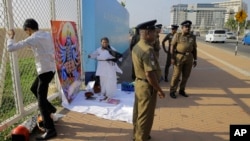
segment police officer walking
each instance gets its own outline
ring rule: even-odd
[[[165,82],[169,82],[168,81],[169,68],[171,64],[171,60],[170,49],[172,39],[174,35],[177,31],[179,26],[177,25],[171,25],[171,31],[172,29],[171,33],[168,33],[162,41],[162,46],[165,53],[167,53],[167,58],[165,68],[165,79],[164,77]],[[165,43],[167,40],[169,44],[168,45],[168,49],[166,49],[165,44]]]
[[[133,141],[145,141],[151,138],[150,134],[154,118],[154,114],[156,105],[157,95],[161,98],[166,97],[159,85],[161,74],[161,70],[156,56],[154,52],[154,48],[152,47],[152,43],[154,42],[156,37],[156,33],[155,26],[156,20],[152,20],[138,25],[138,27],[140,34],[140,41],[133,47],[132,54],[132,59],[135,71],[136,80],[135,83],[135,98],[133,110]]]
[[[178,86],[180,76],[181,74],[181,79],[179,91],[179,94],[185,97],[189,97],[188,96],[185,91],[186,84],[191,72],[192,68],[192,67],[196,67],[197,63],[197,50],[196,37],[192,34],[190,32],[192,22],[188,20],[185,21],[181,23],[182,27],[182,32],[180,33],[176,33],[173,38],[171,44],[171,62],[174,66],[174,68],[170,86],[170,95],[172,98],[176,98],[175,94]]]

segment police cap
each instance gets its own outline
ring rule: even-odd
[[[171,25],[171,29],[178,29],[179,26],[177,25]]]
[[[155,25],[156,28],[161,29],[162,28],[162,24],[159,24]]]
[[[142,23],[138,25],[137,26],[138,29],[146,29],[144,30],[151,29],[155,29],[155,22],[156,24],[157,20],[152,20],[150,21],[149,21]]]
[[[183,26],[191,26],[192,24],[193,23],[189,20],[185,20],[187,21],[184,21],[180,24]]]

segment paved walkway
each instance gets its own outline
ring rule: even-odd
[[[198,43],[198,66],[193,70],[187,85],[186,91],[189,95],[189,98],[182,97],[178,95],[177,99],[171,99],[169,96],[169,83],[161,82],[161,85],[166,94],[166,98],[162,100],[158,100],[153,127],[151,134],[152,138],[151,141],[229,141],[229,124],[250,124],[250,58],[242,57],[239,52],[235,57],[234,52],[230,52],[213,47],[209,44]],[[93,115],[77,113],[64,109],[59,113],[67,115],[56,124],[56,128],[59,136],[51,140],[55,141],[126,141],[130,141],[132,134],[132,125],[124,122],[101,119]],[[122,68],[126,73],[120,76],[120,81],[130,81],[131,60],[129,56],[123,64]],[[160,62],[163,71],[166,55],[161,49]]]

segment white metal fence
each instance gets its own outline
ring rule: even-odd
[[[80,21],[80,0],[0,0],[0,132],[4,131],[8,127],[24,117],[37,109],[36,99],[30,90],[30,87],[37,74],[36,75],[36,71],[32,52],[29,48],[25,48],[13,53],[6,52],[6,30],[13,28],[16,32],[15,40],[18,41],[26,38],[27,36],[22,29],[23,22],[28,18],[33,18],[37,20],[39,24],[39,28],[42,30],[50,30],[50,20],[60,20],[73,21],[77,23],[78,33],[81,33]],[[58,96],[58,91],[56,83],[56,76],[54,80],[50,86],[49,95],[52,99]],[[81,40],[79,40],[80,44],[81,46]]]

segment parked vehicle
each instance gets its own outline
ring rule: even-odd
[[[229,39],[236,39],[236,35],[232,32],[226,32],[226,38]]]
[[[248,33],[243,37],[242,42],[243,45],[250,45],[250,32]]]
[[[224,43],[226,39],[226,31],[221,29],[212,29],[214,30],[209,30],[205,37],[205,41],[208,42],[220,42]]]

